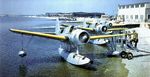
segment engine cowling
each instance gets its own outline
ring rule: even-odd
[[[105,33],[107,30],[107,26],[100,24],[97,26],[96,26],[95,30],[96,32]]]
[[[101,23],[100,24],[108,26],[107,27],[107,28],[111,28],[112,27],[112,23],[108,21],[104,20],[99,22]]]
[[[70,41],[75,44],[79,44],[86,43],[89,41],[90,37],[89,33],[88,32],[83,30],[77,29],[78,30],[74,30],[69,37]]]
[[[112,23],[107,22],[106,25],[109,29],[110,28],[112,27]]]

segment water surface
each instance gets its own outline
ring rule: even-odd
[[[115,57],[109,58],[104,55],[107,51],[107,47],[103,47],[95,45],[92,45],[88,44],[80,46],[81,53],[80,51],[80,53],[88,57],[94,61],[95,62],[91,65],[87,67],[80,67],[72,65],[68,63],[61,58],[58,53],[58,48],[60,44],[60,42],[55,40],[38,37],[24,36],[10,32],[9,29],[12,28],[23,29],[27,30],[45,32],[49,31],[53,31],[55,30],[43,29],[36,29],[33,27],[48,26],[55,25],[56,23],[57,22],[51,20],[45,19],[31,18],[23,17],[19,17],[13,16],[15,17],[0,17],[0,77],[127,77],[129,71],[125,68],[125,64],[122,63],[122,59],[120,58]],[[23,46],[27,52],[27,56],[25,58],[21,58],[17,55],[19,50],[21,50],[22,46],[22,39],[23,41]]]

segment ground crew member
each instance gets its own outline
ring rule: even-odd
[[[133,44],[131,43],[134,43],[134,47],[136,48],[137,47],[138,39],[138,34],[134,29],[133,31],[130,42],[132,46]]]
[[[127,32],[125,33],[127,33],[126,38],[127,38],[127,42],[130,42],[131,40],[131,32],[129,31]]]

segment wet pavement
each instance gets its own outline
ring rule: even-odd
[[[136,30],[138,32],[139,36],[139,42],[137,48],[140,50],[146,51],[144,52],[135,52],[133,51],[134,58],[131,60],[127,60],[123,59],[122,62],[123,64],[124,62],[126,66],[124,67],[127,68],[129,70],[128,77],[149,77],[150,75],[150,48],[149,50],[150,46],[150,34],[149,36],[150,32],[150,29],[144,28],[137,28],[133,29]],[[132,28],[131,31],[133,30]]]

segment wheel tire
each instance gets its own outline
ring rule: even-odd
[[[127,53],[124,51],[123,50],[120,54],[121,57],[123,58],[127,58]]]
[[[129,60],[133,59],[133,54],[131,53],[127,53],[127,59]]]

